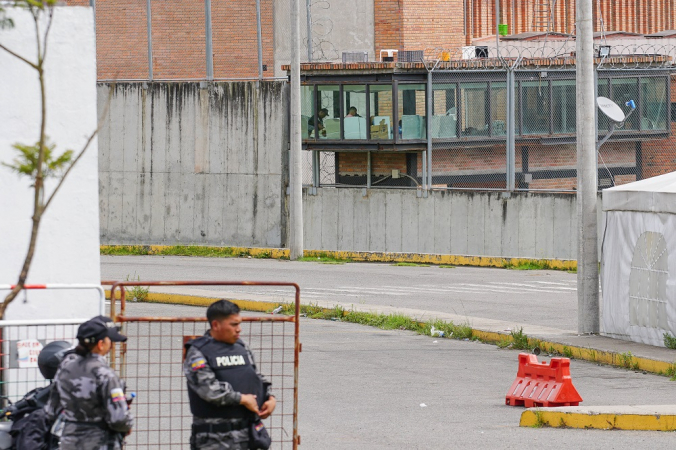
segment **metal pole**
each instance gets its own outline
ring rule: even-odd
[[[96,0],[90,0],[90,6],[91,6],[93,10],[94,22],[94,27],[95,37],[96,35]]]
[[[432,187],[432,134],[431,132],[432,128],[431,124],[433,115],[433,100],[432,71],[428,70],[427,83],[427,110],[426,114],[427,146],[427,188],[429,191]]]
[[[306,0],[307,35],[307,54],[308,62],[312,62],[313,59],[312,56],[313,45],[312,40],[312,25],[311,2],[313,0]]]
[[[577,286],[578,298],[578,334],[599,333],[599,282],[597,236],[597,180],[596,159],[595,114],[593,48],[592,7],[592,0],[578,0],[576,8],[576,53],[577,161],[578,256]]]
[[[262,38],[261,15],[261,11],[260,0],[256,0],[256,7],[257,29],[258,51],[258,73],[259,79],[263,79],[263,68],[262,45]]]
[[[212,37],[212,31],[211,8],[211,0],[205,0],[205,20],[206,28],[205,32],[206,48],[206,58],[207,80],[212,81],[214,76],[213,71],[213,60]]]
[[[371,151],[367,152],[367,188],[370,189],[372,185],[372,180],[371,176],[372,168]]]
[[[496,29],[496,55],[498,58],[500,54],[499,49],[499,25],[500,21],[499,18],[500,8],[500,4],[499,0],[495,0],[495,17],[496,25],[495,23]]]
[[[291,10],[291,46],[290,83],[290,221],[290,260],[296,260],[302,257],[304,248],[303,243],[302,187],[301,138],[301,128],[300,119],[301,109],[300,86],[300,42],[299,19],[299,0],[290,0]]]
[[[513,70],[507,70],[507,100],[506,125],[507,129],[506,144],[506,188],[509,192],[513,192],[516,186],[515,179],[515,127],[516,123],[515,78],[515,74]]]
[[[152,41],[152,21],[151,4],[151,0],[146,0],[147,14],[147,32],[148,54],[148,66],[149,80],[152,81],[153,79],[153,64]]]

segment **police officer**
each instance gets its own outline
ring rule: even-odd
[[[124,436],[130,434],[133,424],[133,416],[129,411],[125,393],[125,385],[108,365],[104,357],[110,350],[113,342],[125,342],[127,338],[123,336],[110,318],[102,316],[97,316],[79,326],[77,334],[78,344],[73,353],[66,356],[62,362],[56,375],[47,407],[47,415],[50,420],[58,419],[52,430],[58,435],[57,429],[61,428],[60,437],[60,450],[116,450],[122,448]]]
[[[259,418],[265,419],[271,415],[276,405],[275,397],[270,394],[271,385],[257,369],[252,352],[239,337],[241,330],[241,319],[239,307],[235,304],[226,300],[219,300],[209,306],[206,313],[210,328],[204,335],[187,343],[184,367],[193,421],[190,444],[192,449],[215,450],[244,450],[249,448],[249,426]]]

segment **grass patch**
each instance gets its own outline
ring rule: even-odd
[[[443,333],[443,338],[450,338],[462,340],[473,340],[473,330],[469,324],[456,324],[439,320],[433,320],[422,322],[401,314],[380,314],[350,310],[338,306],[329,309],[310,304],[311,305],[301,305],[300,310],[301,314],[313,319],[335,320],[375,327],[386,330],[401,330],[412,331],[422,335],[430,336],[432,328]],[[294,304],[282,304],[282,314],[294,315]]]
[[[430,267],[429,265],[416,263],[408,262],[398,262],[391,265],[395,266],[412,267]]]
[[[664,333],[664,346],[670,349],[676,349],[676,337],[673,336],[669,333]]]
[[[146,301],[149,292],[149,288],[144,286],[129,286],[128,293],[128,297],[129,301],[136,302],[142,302]],[[126,281],[136,282],[140,282],[140,276],[134,274],[130,280],[130,275],[127,274]]]
[[[344,264],[350,262],[354,262],[350,259],[345,259],[337,258],[327,253],[318,252],[312,256],[305,256],[298,259],[298,261],[307,262],[316,262],[324,264]]]
[[[530,349],[529,340],[528,336],[524,332],[522,327],[517,330],[510,331],[510,335],[512,339],[511,348],[521,350],[526,350]]]
[[[532,428],[541,428],[545,426],[546,426],[546,422],[544,420],[542,412],[536,410],[534,412],[536,419],[535,423],[532,426]]]
[[[149,246],[108,246],[100,248],[100,254],[103,255],[123,256],[126,255],[147,255],[151,254]]]
[[[443,268],[447,268],[451,269],[456,268],[456,266],[448,265],[440,265],[437,267]]]
[[[510,261],[505,261],[503,264],[503,268],[514,270],[554,270],[565,271],[571,273],[577,273],[577,268],[561,268],[553,265],[551,261],[547,260],[516,260],[516,262]]]
[[[627,369],[633,368],[638,369],[638,363],[634,362],[634,358],[633,354],[629,351],[625,352],[618,355],[620,366]]]
[[[665,375],[669,377],[671,381],[676,381],[676,363],[672,363],[668,369],[667,370]]]

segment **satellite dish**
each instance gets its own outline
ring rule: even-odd
[[[597,104],[599,109],[612,121],[618,123],[622,123],[625,119],[625,115],[621,108],[617,104],[611,100],[605,97],[597,97]]]

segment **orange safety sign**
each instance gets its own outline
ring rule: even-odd
[[[570,373],[570,358],[552,358],[550,363],[538,362],[536,355],[520,353],[518,357],[519,365],[516,379],[506,394],[506,404],[511,406],[540,407],[577,406],[583,400],[573,385]]]

